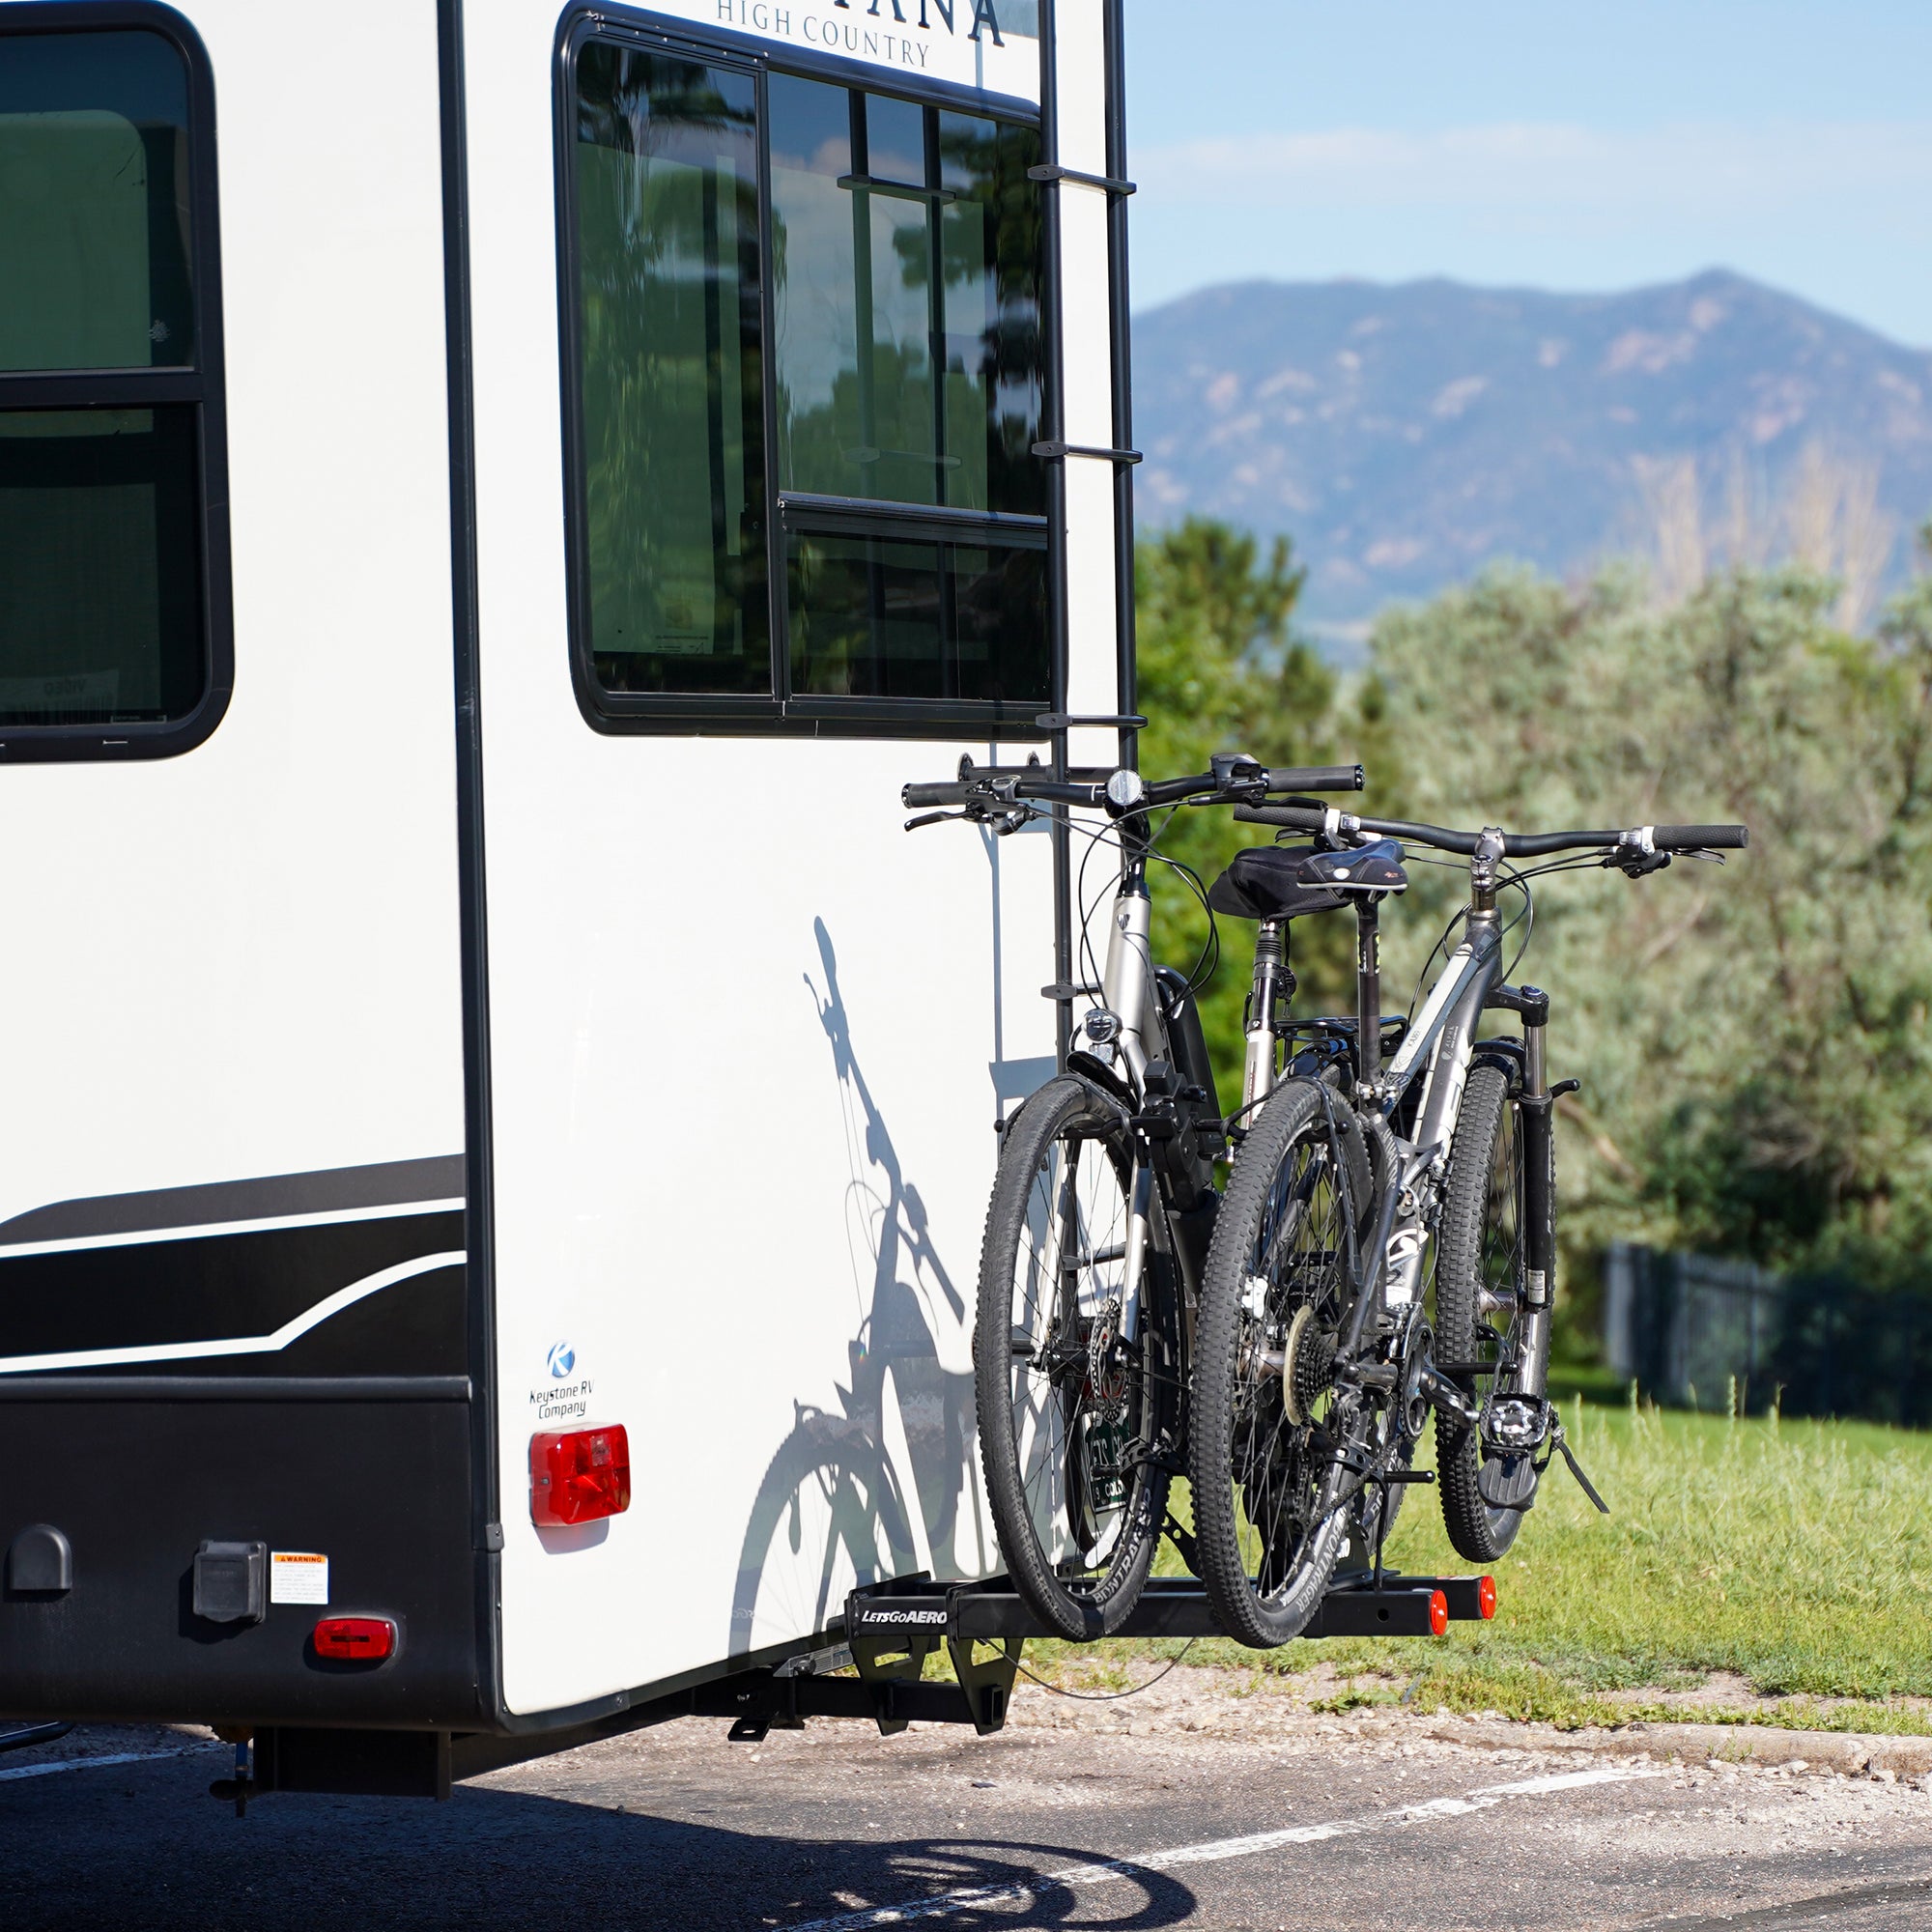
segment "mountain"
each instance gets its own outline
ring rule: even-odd
[[[1137,316],[1134,354],[1140,520],[1153,527],[1195,511],[1293,539],[1310,573],[1301,614],[1314,633],[1345,650],[1388,599],[1424,597],[1501,557],[1574,576],[1617,552],[1648,553],[1667,576],[1691,577],[1727,556],[1806,555],[1847,581],[1846,619],[1861,622],[1909,568],[1912,530],[1932,511],[1932,357],[1743,276],[1714,270],[1681,283],[1603,296],[1481,289],[1439,278],[1402,284],[1253,282],[1208,288]]]

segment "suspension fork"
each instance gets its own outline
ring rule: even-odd
[[[1124,842],[1125,853],[1120,890],[1113,906],[1103,980],[1103,997],[1120,1023],[1120,1048],[1137,1094],[1144,1094],[1147,1065],[1164,1036],[1153,973],[1151,946],[1151,907],[1145,881],[1145,852],[1138,842]],[[1120,1321],[1121,1340],[1130,1348],[1136,1341],[1151,1230],[1153,1174],[1146,1151],[1137,1138],[1129,1195]]]
[[[1379,895],[1361,895],[1356,901],[1357,952],[1357,1096],[1366,1100],[1371,1094],[1380,1072],[1380,986]]]
[[[1276,1068],[1276,1043],[1280,1034],[1276,1009],[1292,999],[1295,984],[1288,954],[1288,922],[1263,920],[1257,933],[1253,977],[1244,1031],[1245,1049],[1240,1116],[1246,1122],[1274,1090]]]
[[[1518,1381],[1520,1394],[1541,1400],[1546,1394],[1555,1275],[1555,1189],[1553,1099],[1548,1091],[1546,1045],[1549,997],[1540,989],[1526,985],[1520,990],[1524,1042],[1524,1079],[1518,1109],[1522,1140],[1523,1199],[1517,1205],[1524,1248],[1523,1324]]]

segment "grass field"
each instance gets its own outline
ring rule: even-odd
[[[1266,1655],[1220,1641],[1196,1645],[1188,1660],[1246,1669],[1251,1687],[1325,1662],[1345,1678],[1330,1693],[1337,1706],[1402,1701],[1426,1709],[1487,1710],[1571,1726],[1675,1717],[1845,1730],[1932,1733],[1932,1436],[1862,1425],[1744,1420],[1583,1405],[1565,1404],[1574,1447],[1615,1513],[1599,1517],[1557,1462],[1511,1553],[1493,1568],[1501,1604],[1494,1623],[1455,1626],[1444,1639],[1305,1641]],[[1083,1651],[1071,1646],[1029,1645],[1029,1666],[1068,1686],[1124,1687],[1180,1645],[1148,1644]],[[1467,1571],[1444,1537],[1435,1489],[1414,1487],[1389,1541],[1387,1563],[1412,1574]],[[1727,1704],[1689,1712],[1661,1702],[1662,1693],[1692,1691],[1714,1672],[1732,1673],[1749,1688]]]

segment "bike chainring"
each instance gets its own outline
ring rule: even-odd
[[[1401,1366],[1396,1419],[1401,1435],[1411,1443],[1421,1438],[1433,1409],[1427,1390],[1433,1364],[1433,1330],[1419,1304],[1413,1308],[1400,1345],[1399,1361]]]

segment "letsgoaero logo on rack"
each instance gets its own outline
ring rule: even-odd
[[[654,12],[985,90],[1037,99],[1038,89],[1037,0],[650,0]]]

